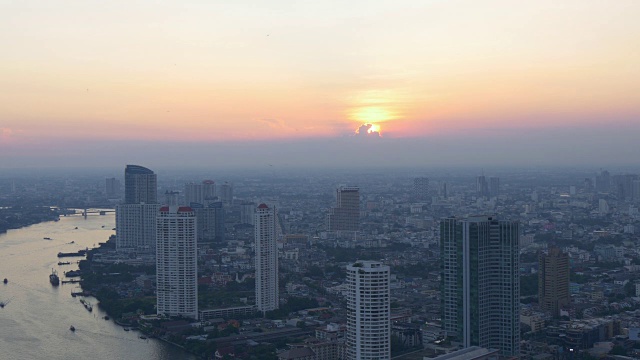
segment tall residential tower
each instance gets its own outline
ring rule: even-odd
[[[538,293],[539,303],[542,310],[546,312],[551,313],[553,317],[558,317],[562,308],[570,304],[570,270],[568,254],[564,253],[557,247],[553,247],[549,249],[548,254],[541,253],[539,256],[539,267],[538,278],[539,282]]]
[[[197,280],[197,247],[196,216],[194,211],[189,207],[170,207],[166,206],[161,208],[157,217],[157,240],[156,259],[157,293],[157,313],[169,316],[182,316],[197,319],[198,315]]]
[[[390,268],[377,261],[357,261],[347,267],[347,321],[346,344],[346,360],[374,360],[390,359]]]
[[[276,236],[276,215],[275,208],[270,208],[264,203],[258,206],[255,212],[254,228],[255,238],[255,289],[256,305],[259,311],[265,312],[279,309],[278,258]]]
[[[515,221],[504,221],[492,216],[476,216],[462,219],[454,217],[443,219],[440,225],[440,237],[442,278],[441,282],[443,327],[448,336],[462,342],[464,347],[477,346],[499,349],[504,356],[519,356],[520,331],[519,306],[519,223]]]

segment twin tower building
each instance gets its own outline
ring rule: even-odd
[[[192,206],[160,205],[157,198],[157,175],[148,168],[135,165],[127,165],[125,172],[125,202],[116,207],[116,247],[119,252],[155,255],[157,283],[157,313],[169,316],[181,316],[198,319],[197,284],[197,245],[199,240],[217,241],[225,226],[221,203],[213,202],[205,204],[191,202]],[[276,214],[274,209],[262,204],[255,211],[256,266],[256,303],[259,310],[268,311],[277,309],[279,304],[278,283],[278,268],[276,236]]]

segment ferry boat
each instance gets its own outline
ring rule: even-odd
[[[59,278],[56,271],[53,269],[52,268],[52,272],[49,276],[50,281],[53,286],[58,286],[60,282]]]

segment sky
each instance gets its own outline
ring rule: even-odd
[[[141,163],[145,165],[261,166],[388,165],[577,165],[637,164],[640,129],[640,0],[497,1],[448,0],[392,1],[211,1],[54,1],[0,1],[0,168],[51,166],[90,166]]]

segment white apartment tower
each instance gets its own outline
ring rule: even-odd
[[[259,311],[265,312],[275,310],[279,308],[278,257],[276,238],[276,215],[275,208],[270,208],[265,204],[260,204],[255,211],[254,227],[255,239],[255,289],[256,305]]]
[[[347,266],[347,311],[346,360],[374,360],[390,359],[390,268],[377,261],[356,261],[355,263]]]
[[[197,319],[198,315],[197,280],[197,243],[196,216],[194,211],[189,207],[164,206],[160,209],[157,219],[157,236],[156,259],[157,283],[157,313],[168,316],[182,316]]]

